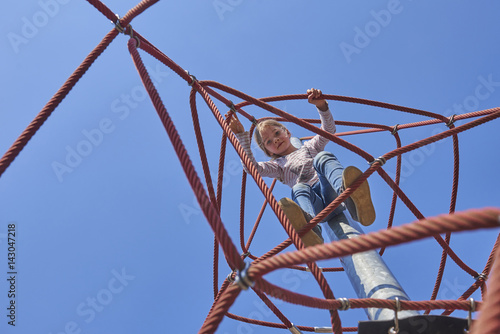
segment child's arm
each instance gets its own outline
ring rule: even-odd
[[[308,98],[308,102],[315,105],[318,109],[321,122],[321,129],[322,129],[334,135],[336,131],[335,123],[327,102],[325,99],[320,98],[322,92],[318,89],[310,88],[312,89],[307,90]],[[323,150],[329,141],[327,138],[317,135],[309,143],[309,145],[313,146],[319,151]]]
[[[328,109],[328,104],[326,100],[325,99],[321,99],[319,98],[322,94],[321,90],[313,88],[307,90],[308,98],[308,102],[315,105],[320,111],[327,111]]]
[[[250,143],[251,141],[249,132],[246,132],[243,126],[235,114],[233,114],[229,123],[230,128],[236,136],[245,151],[253,164],[257,169],[260,175],[268,177],[277,178],[282,177],[282,170],[276,163],[272,162],[257,162],[252,152]],[[249,173],[246,167],[242,160],[242,164],[245,171]]]
[[[243,126],[237,117],[236,113],[233,113],[233,114],[229,123],[229,126],[235,135],[242,133],[245,131]]]

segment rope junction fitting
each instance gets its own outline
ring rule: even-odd
[[[486,281],[488,279],[488,275],[484,273],[481,273],[477,276],[473,278],[477,281],[481,280],[484,281]]]
[[[292,324],[292,327],[288,328],[291,333],[294,334],[302,334],[302,333],[296,326]]]
[[[451,127],[454,123],[455,122],[455,118],[456,114],[453,114],[449,119],[449,120],[446,124],[447,127],[451,128]]]
[[[232,272],[228,274],[227,279],[227,280],[231,283],[235,282],[235,278],[232,277],[236,275],[233,275],[237,272],[236,271],[232,271]]]
[[[382,156],[381,156],[377,158],[371,162],[369,162],[369,165],[372,165],[378,162],[381,165],[379,166],[383,166],[386,162],[386,159]]]
[[[120,16],[117,14],[115,14],[117,18],[117,20],[113,22],[114,21],[110,21],[115,25],[115,29],[120,33],[122,33],[125,35],[129,35],[130,37],[135,39],[137,43],[137,47],[140,47],[140,40],[137,35],[136,37],[133,33],[133,29],[131,24],[128,24],[124,29],[121,25],[120,20]]]
[[[341,307],[337,309],[340,310],[345,311],[350,309],[350,301],[346,298],[338,298],[338,299],[341,303]]]
[[[237,271],[237,274],[235,279],[235,283],[243,290],[248,290],[248,288],[253,287],[255,283],[255,282],[251,281],[248,275],[248,270],[250,266],[250,262],[245,262],[245,267],[241,270]]]
[[[305,268],[306,272],[311,272],[311,269],[308,267]],[[323,272],[323,269],[325,268],[319,267],[318,266],[319,271]]]
[[[393,128],[393,130],[391,132],[392,135],[394,135],[398,132],[398,128],[399,124],[396,124]]]
[[[134,35],[132,26],[129,24],[127,27],[128,34],[131,38],[135,39],[137,43],[137,47],[140,47],[141,42],[140,41],[139,37]]]
[[[236,113],[237,111],[237,110],[233,102],[232,101],[228,101],[231,102],[227,104],[227,107],[230,108],[230,112],[232,113]]]
[[[191,79],[191,82],[188,82],[189,87],[190,86],[193,86],[195,82],[198,82],[197,78],[193,75],[189,73],[190,72],[186,70],[185,72],[188,74]]]
[[[117,18],[115,22],[112,21],[110,22],[114,24],[116,29],[117,29],[119,33],[124,33],[125,29],[121,26],[120,20],[120,16],[117,14],[115,14]]]

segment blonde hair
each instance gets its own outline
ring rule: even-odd
[[[267,119],[269,120],[264,120],[260,122],[256,125],[254,135],[254,139],[258,145],[260,149],[262,149],[265,154],[270,157],[274,159],[278,158],[279,156],[275,154],[270,153],[265,147],[261,133],[265,128],[269,127],[274,126],[282,128],[287,131],[289,130],[281,123],[277,121],[272,119]]]

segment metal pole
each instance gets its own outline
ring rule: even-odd
[[[396,297],[402,300],[410,300],[408,296],[376,250],[372,250],[347,256],[340,259],[343,267],[359,299],[360,298],[395,299]],[[328,220],[328,227],[325,228],[327,234],[331,241],[354,238],[364,233],[359,224],[350,217],[342,213]],[[394,310],[388,309],[367,308],[365,310],[370,320],[387,320],[394,319],[395,314]],[[407,310],[398,312],[398,319],[419,315],[418,311]]]

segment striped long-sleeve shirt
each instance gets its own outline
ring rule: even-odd
[[[261,176],[266,177],[276,178],[291,187],[298,183],[305,183],[312,185],[318,181],[318,177],[313,167],[313,160],[316,155],[324,149],[329,140],[319,135],[314,136],[311,140],[305,142],[303,146],[297,150],[287,155],[269,161],[259,162],[256,161],[251,150],[251,140],[249,132],[243,132],[236,135],[242,146]],[[321,122],[321,129],[333,134],[336,132],[336,126],[332,115],[329,109],[325,111],[318,110]]]

